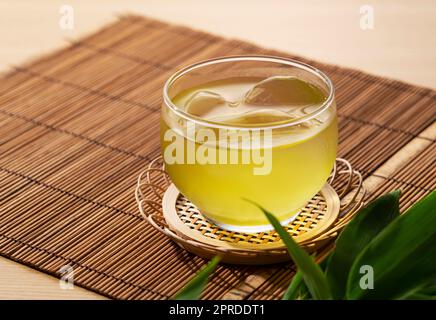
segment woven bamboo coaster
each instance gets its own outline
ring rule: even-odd
[[[221,255],[223,263],[258,265],[277,263],[286,261],[290,258],[284,245],[276,231],[256,233],[244,233],[227,231],[209,222],[191,202],[181,194],[165,173],[161,157],[157,157],[139,177],[135,195],[139,209],[144,218],[159,231],[169,237],[185,249],[195,254],[209,259],[216,255]],[[341,230],[363,204],[364,190],[362,186],[362,178],[359,172],[354,171],[348,161],[338,158],[328,183],[303,207],[294,220],[285,227],[297,242],[311,252],[318,250],[327,242],[333,240]],[[335,180],[347,180],[341,189],[335,190],[331,185]],[[161,203],[145,196],[149,192],[161,199]],[[345,201],[338,196],[348,194],[354,195]]]

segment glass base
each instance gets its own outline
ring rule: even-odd
[[[234,232],[243,233],[255,233],[266,232],[274,230],[274,227],[270,224],[254,226],[229,225],[229,224],[222,223],[210,218],[206,214],[202,212],[202,215],[209,221],[215,225],[225,230]],[[292,222],[298,215],[300,212],[299,210],[297,213],[292,216],[292,217],[287,219],[284,221],[280,222],[282,226],[285,226]]]

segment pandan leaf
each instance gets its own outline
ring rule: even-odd
[[[196,300],[200,298],[202,292],[206,286],[210,275],[215,269],[220,260],[220,257],[216,256],[203,268],[202,268],[196,276],[188,282],[188,284],[177,293],[173,298],[175,300]]]
[[[293,277],[285,293],[282,298],[282,300],[295,300],[299,297],[302,283],[304,282],[302,274],[300,271],[297,271]]]
[[[359,211],[355,217],[350,221],[340,234],[336,242],[335,250],[332,254],[327,267],[327,277],[332,293],[334,299],[343,299],[345,295],[348,275],[351,267],[355,259],[368,243],[399,215],[399,201],[400,191],[393,191],[373,201]]]
[[[257,204],[249,200],[247,200],[261,209],[285,244],[292,259],[297,266],[302,275],[302,276],[313,299],[323,299],[321,300],[331,299],[331,295],[327,280],[321,269],[313,260],[308,253],[298,246],[298,245],[275,217],[275,216]]]
[[[356,258],[351,268],[348,278],[346,295],[348,299],[394,299],[403,297],[415,292],[419,289],[431,284],[436,278],[436,192],[432,192],[414,205],[402,215],[397,218],[375,237]],[[368,266],[372,268],[374,277],[374,289],[361,288],[362,275],[360,271],[362,266]]]
[[[298,299],[302,300],[307,298],[311,298],[306,285],[303,279],[300,271],[297,272],[292,279],[291,282],[283,296],[282,300],[293,300]],[[328,262],[331,257],[331,254],[322,259],[319,263],[320,268],[325,272]]]

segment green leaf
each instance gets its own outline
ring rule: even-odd
[[[398,299],[409,300],[436,300],[436,288],[433,281],[428,283],[422,287],[417,287],[414,291],[412,290],[407,293],[403,296]]]
[[[197,275],[183,288],[173,297],[173,300],[195,300],[199,299],[203,290],[207,284],[209,276],[215,269],[220,260],[220,256],[215,256],[205,267],[201,269]]]
[[[311,299],[313,298],[311,297],[307,287],[304,282],[303,282],[301,286],[300,287],[299,291],[298,300],[302,300]]]
[[[307,298],[311,298],[306,285],[304,282],[300,285],[299,292],[299,299],[302,300]],[[330,253],[329,255],[323,258],[322,261],[319,262],[319,265],[324,274],[325,274],[326,270],[332,255]]]
[[[400,191],[394,191],[375,200],[360,210],[357,214],[348,224],[341,233],[337,239],[335,249],[331,256],[327,269],[326,275],[332,292],[333,298],[338,299],[343,299],[345,295],[348,275],[352,265],[355,259],[358,255],[370,241],[399,215],[399,201]]]
[[[419,290],[419,293],[426,294],[424,295],[436,296],[436,285],[434,281],[433,282],[433,283],[428,286],[425,287]]]
[[[283,296],[282,300],[296,300],[298,297],[300,293],[301,286],[303,282],[303,277],[301,272],[297,271],[293,277],[284,295]]]
[[[313,299],[331,299],[331,293],[326,279],[321,269],[305,251],[301,248],[298,245],[275,217],[275,216],[254,202],[247,200],[261,209],[268,219],[287,247],[288,252],[301,273],[306,284]]]
[[[420,293],[417,293],[410,295],[405,299],[410,300],[436,300],[436,296],[432,295],[434,296],[427,295]]]
[[[303,279],[302,275],[300,271],[297,271],[291,281],[291,282],[283,296],[282,300],[287,300],[304,299],[308,297],[309,293],[306,285]],[[326,269],[328,262],[331,257],[331,255],[327,255],[329,256],[324,257],[322,261],[320,261],[319,265],[322,271]]]
[[[392,299],[404,297],[420,288],[428,286],[436,277],[436,192],[432,192],[412,207],[405,213],[397,218],[373,239],[357,257],[351,268],[347,283],[347,298],[352,299]],[[374,275],[374,288],[370,290],[361,288],[360,283],[361,277],[360,268],[365,265],[372,267]]]

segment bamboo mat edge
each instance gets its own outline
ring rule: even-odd
[[[32,269],[33,270],[43,273],[45,275],[55,279],[55,280],[59,280],[59,274],[53,273],[38,267],[36,264],[32,264],[23,260],[17,259],[12,256],[9,256],[4,254],[0,252],[0,257],[7,259],[14,262]],[[102,297],[102,299],[108,298],[109,299],[114,299],[110,295],[106,295],[90,286],[85,285],[79,282],[74,284],[81,288],[94,293]]]
[[[358,68],[342,66],[338,64],[325,62],[316,58],[306,58],[301,55],[279,49],[261,45],[248,40],[232,37],[227,37],[215,34],[207,31],[182,24],[171,22],[133,13],[126,12],[115,15],[112,20],[89,32],[75,39],[66,39],[64,45],[47,52],[44,52],[28,59],[19,65],[22,67],[27,67],[56,55],[73,47],[75,44],[84,42],[86,39],[99,33],[110,25],[125,19],[130,20],[134,20],[145,19],[151,22],[167,24],[168,26],[183,28],[191,32],[210,36],[219,41],[229,41],[242,43],[248,47],[252,47],[254,52],[257,48],[276,52],[278,56],[280,52],[292,55],[295,60],[309,60],[317,64],[334,69],[340,69],[344,72],[353,73],[369,77],[377,81],[382,81],[391,85],[403,86],[428,92],[427,94],[432,95],[431,99],[436,99],[436,88],[432,88],[427,86],[418,85],[390,77],[379,75],[362,70]],[[16,64],[12,64],[9,70],[4,70],[0,72],[0,78],[7,78],[15,73]]]

